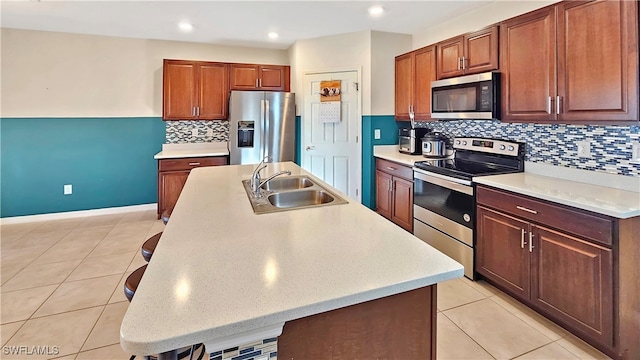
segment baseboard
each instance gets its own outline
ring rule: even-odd
[[[23,223],[56,220],[91,216],[123,213],[139,211],[154,210],[158,209],[156,202],[151,204],[148,204],[107,208],[87,210],[44,214],[21,216],[2,218],[0,220],[0,225],[14,224]]]

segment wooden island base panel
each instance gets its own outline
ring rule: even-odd
[[[436,359],[436,299],[437,291],[436,284],[414,290],[334,310],[286,322],[277,343],[277,357],[282,360],[299,359],[367,359],[371,358],[388,359]]]

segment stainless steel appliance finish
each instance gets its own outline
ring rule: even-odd
[[[486,73],[463,76],[454,78],[434,81],[431,83],[432,89],[432,109],[431,116],[436,119],[499,119],[500,82],[499,72],[488,72]]]
[[[276,92],[232,91],[230,99],[229,132],[229,142],[230,164],[257,164],[266,156],[270,157],[272,162],[294,161],[295,155],[295,93]]]
[[[414,235],[461,263],[465,269],[465,276],[474,279],[475,208],[476,204],[473,177],[506,173],[520,172],[524,170],[524,143],[496,139],[476,138],[455,138],[453,146],[456,150],[454,159],[433,160],[417,162],[414,167]]]
[[[422,139],[421,147],[423,156],[431,158],[442,158],[447,156],[447,149],[450,145],[448,137],[443,134],[438,132],[433,132],[435,133],[426,134]]]
[[[277,212],[324,206],[347,204],[349,202],[334,192],[320,185],[305,175],[300,176],[292,176],[278,177],[268,181],[266,179],[259,190],[261,194],[257,197],[251,186],[251,180],[247,179],[242,181],[246,193],[255,214],[261,214]]]
[[[409,154],[421,154],[421,139],[424,135],[428,133],[429,129],[425,128],[399,128],[399,152]]]

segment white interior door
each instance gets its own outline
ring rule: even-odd
[[[352,198],[361,201],[361,147],[359,141],[361,130],[361,106],[360,95],[358,91],[358,71],[345,71],[339,72],[304,74],[304,102],[301,124],[302,139],[301,143],[302,163],[303,168]],[[320,103],[321,81],[328,80],[341,80],[341,122],[323,122],[320,118]]]

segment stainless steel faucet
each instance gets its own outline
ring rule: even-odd
[[[263,185],[267,183],[271,180],[278,176],[286,174],[287,175],[291,175],[291,171],[285,170],[287,171],[281,171],[270,176],[266,179],[260,183],[259,183],[257,191],[253,193],[255,197],[262,197],[262,194],[260,190]]]
[[[252,175],[250,184],[251,186],[251,190],[254,195],[259,193],[261,179],[260,175],[260,171],[268,166],[267,165],[267,164],[271,158],[269,157],[271,156],[265,156],[257,166],[254,170],[254,171]]]
[[[255,169],[252,175],[250,184],[251,186],[251,190],[254,196],[258,198],[262,197],[261,187],[265,184],[271,180],[276,177],[284,174],[291,175],[291,171],[281,171],[272,175],[263,181],[261,181],[260,171],[268,166],[267,164],[271,158],[269,156],[265,156]]]

